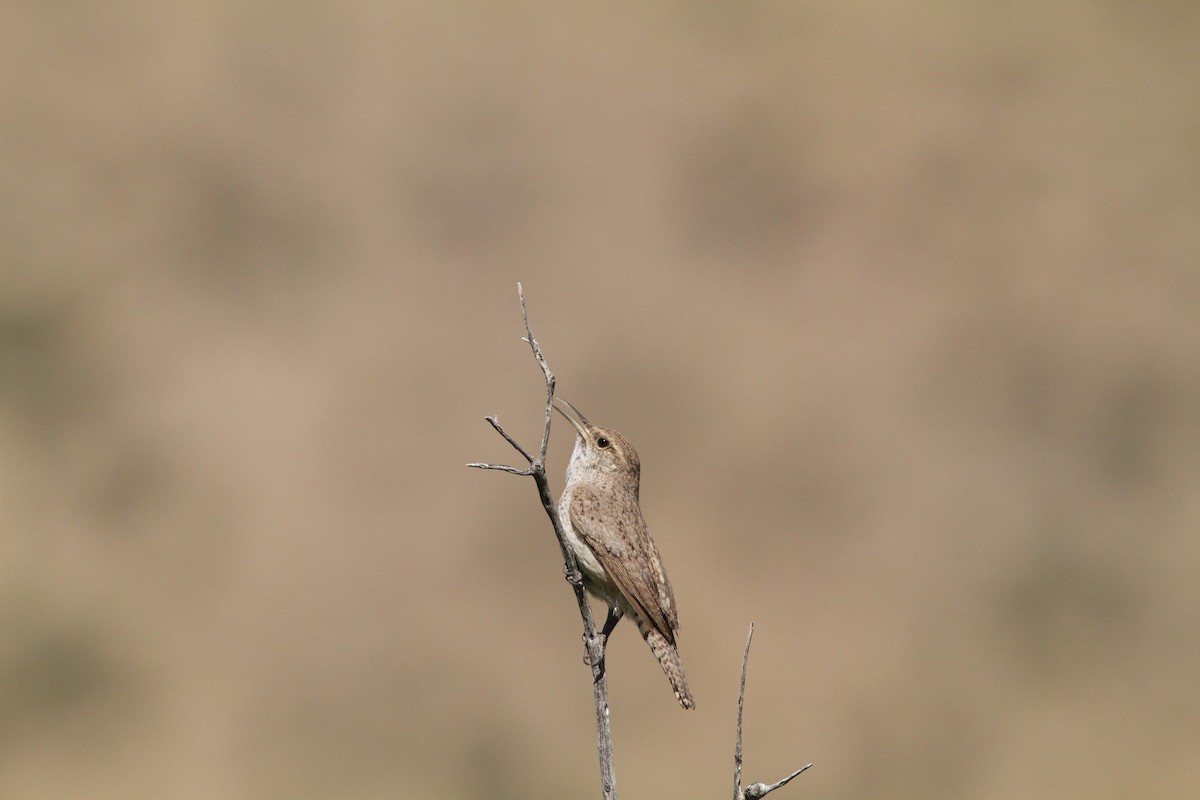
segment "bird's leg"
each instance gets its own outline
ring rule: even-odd
[[[602,653],[606,648],[608,639],[612,632],[623,616],[624,611],[619,608],[610,607],[608,610],[608,615],[600,633],[602,641]]]

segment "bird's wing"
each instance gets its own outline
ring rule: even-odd
[[[639,507],[634,499],[610,493],[599,494],[585,484],[574,489],[569,511],[573,528],[594,553],[605,571],[640,618],[673,644],[679,625],[672,589],[656,547],[650,537]]]

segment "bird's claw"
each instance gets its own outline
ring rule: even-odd
[[[606,638],[599,634],[590,640],[585,633],[583,637],[585,648],[585,652],[583,658],[584,664],[590,667],[595,667],[603,664],[605,656],[606,644]]]

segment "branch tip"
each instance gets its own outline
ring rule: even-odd
[[[745,800],[757,800],[765,796],[776,789],[780,788],[788,783],[793,779],[813,766],[809,763],[776,783],[769,785],[758,783],[753,784],[747,787],[742,795]]]
[[[521,476],[528,476],[532,474],[531,470],[525,469],[525,470],[506,465],[474,462],[466,465],[467,467],[480,469],[501,471]]]

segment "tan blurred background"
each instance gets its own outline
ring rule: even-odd
[[[798,798],[1196,798],[1200,781],[1200,8],[1192,2],[1050,2],[1032,3],[186,3],[9,3],[0,13],[0,170],[0,796],[7,798],[536,798],[597,796],[591,698],[574,605],[531,481],[465,469],[465,462],[514,456],[481,419],[494,413],[531,447],[540,429],[541,378],[521,341],[517,280],[563,395],[637,444],[644,464],[643,507],[669,567],[683,615],[682,651],[700,710],[685,715],[631,625],[617,630],[609,662],[619,783],[625,797],[728,797],[738,664],[748,622],[758,622],[747,703],[747,776],[770,781],[810,760],[817,766],[779,796]],[[560,424],[551,450],[556,492],[571,438]]]

